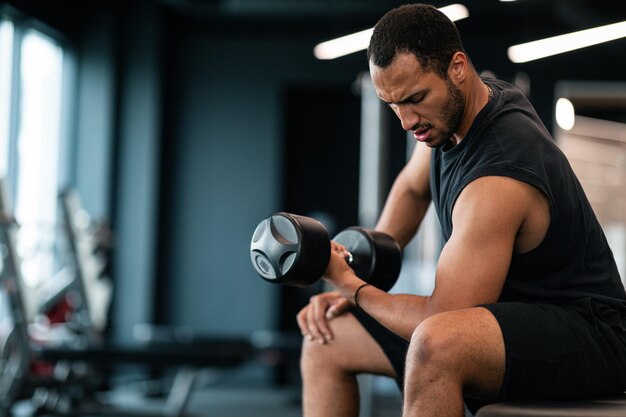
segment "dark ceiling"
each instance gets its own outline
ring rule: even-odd
[[[384,13],[392,8],[408,2],[387,0],[154,0],[188,30],[218,33],[223,36],[246,36],[291,37],[323,41],[373,26]],[[506,48],[515,44],[573,31],[626,20],[626,0],[520,0],[509,2],[494,0],[479,0],[453,1],[434,1],[430,3],[438,7],[456,2],[464,4],[469,10],[469,18],[456,22],[470,55],[487,62],[486,67],[500,68],[512,65],[506,56]],[[589,48],[581,52],[572,52],[573,59],[567,58],[560,63],[552,61],[555,65],[573,66],[589,65],[591,55],[597,66],[620,66],[626,69],[626,38],[598,46]]]
[[[408,1],[386,0],[143,0],[157,5],[167,18],[185,29],[236,37],[283,37],[311,39],[322,41],[370,27],[387,11]],[[457,2],[465,5],[469,10],[470,16],[457,24],[468,49],[473,53],[488,54],[486,49],[491,49],[491,55],[499,60],[499,55],[506,55],[506,48],[514,44],[581,29],[626,20],[626,0],[522,0],[503,2],[496,0],[452,0],[429,2],[438,7]],[[52,16],[52,21],[69,32],[81,27],[81,20],[99,3],[115,8],[122,16],[129,4],[140,0],[115,1],[111,0],[95,0],[88,2],[73,0],[8,0],[18,7]],[[602,65],[626,64],[626,39],[620,39],[597,47],[587,48]],[[64,10],[60,14],[53,10]]]
[[[292,22],[303,24],[307,27],[314,26],[329,32],[351,30],[355,27],[368,27],[373,25],[379,17],[392,8],[408,2],[389,0],[155,0],[168,9],[201,21],[218,23],[223,22],[235,24],[245,22],[251,26],[237,28],[242,31],[253,31],[260,27],[266,26],[278,31],[292,26]],[[479,0],[455,1],[433,1],[429,3],[439,7],[454,3],[464,4],[470,11],[470,20],[476,24],[472,27],[488,33],[494,33],[496,29],[506,29],[508,34],[519,33],[556,33],[560,30],[572,30],[619,21],[626,19],[626,2],[622,0],[522,0],[503,2],[496,0]]]
[[[103,0],[82,1],[74,0],[8,0],[18,7],[37,15],[50,15],[49,21],[67,33],[80,35],[87,14],[99,7],[111,10],[121,17],[128,15],[128,7],[135,2],[151,4],[159,9],[167,26],[166,36],[192,32],[223,39],[232,38],[252,38],[289,39],[301,41],[303,47],[312,50],[316,43],[370,27],[387,11],[408,1],[386,0],[129,0],[125,1]],[[458,1],[469,9],[469,18],[456,22],[467,50],[478,70],[490,70],[505,79],[522,70],[534,77],[548,73],[556,79],[603,79],[624,80],[626,71],[626,38],[523,64],[512,64],[507,57],[507,48],[515,44],[573,31],[626,20],[626,0],[521,0],[506,2],[495,0],[431,1],[438,8]],[[363,62],[363,53],[341,58],[342,62]]]

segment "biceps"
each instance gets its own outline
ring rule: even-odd
[[[436,274],[435,288],[429,302],[429,313],[433,314],[438,312],[473,307],[480,304],[497,302],[509,269],[513,248],[513,239],[505,236],[482,239],[473,239],[461,236],[452,236],[442,251],[440,256]]]

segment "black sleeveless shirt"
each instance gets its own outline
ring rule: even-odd
[[[435,148],[432,153],[430,179],[431,191],[445,241],[449,239],[453,230],[452,211],[457,198],[466,185],[477,178],[485,176],[504,176],[528,183],[542,191],[548,198],[551,208],[551,224],[543,241],[537,248],[522,254],[514,253],[499,301],[537,301],[560,303],[591,298],[611,307],[626,310],[626,293],[620,278],[612,252],[588,200],[568,161],[551,136],[524,95],[509,84],[498,80],[488,79],[484,80],[493,91],[493,97],[477,116],[466,136],[457,146]]]

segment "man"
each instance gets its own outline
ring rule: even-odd
[[[522,399],[561,399],[620,394],[626,389],[626,295],[611,252],[602,231],[580,185],[565,158],[524,96],[505,82],[480,78],[467,56],[455,26],[438,10],[428,5],[406,5],[388,12],[376,25],[368,51],[371,77],[379,97],[396,113],[402,125],[418,142],[414,154],[395,182],[376,228],[393,235],[402,247],[413,237],[432,199],[437,210],[446,242],[439,258],[434,293],[428,297],[386,293],[362,282],[344,262],[344,248],[334,243],[325,279],[337,290],[314,297],[296,318],[305,338],[301,362],[305,416],[358,416],[358,390],[355,374],[368,373],[393,376],[404,390],[404,416],[463,416],[464,403]]]

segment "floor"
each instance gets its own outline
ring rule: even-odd
[[[291,417],[302,416],[302,412],[299,392],[287,390],[263,389],[242,389],[238,390],[216,390],[199,393],[192,398],[189,405],[189,411],[204,416],[235,417],[251,416],[260,417]],[[398,398],[377,395],[373,399],[371,412],[367,415],[362,412],[361,417],[399,417],[401,413],[401,405]]]
[[[98,397],[101,404],[109,404],[115,408],[107,413],[101,406],[95,413],[84,410],[78,411],[75,406],[67,409],[72,417],[110,416],[129,417],[181,417],[177,411],[183,403],[184,417],[302,417],[301,390],[299,386],[279,387],[267,383],[267,374],[254,367],[244,368],[237,372],[216,372],[208,371],[192,372],[193,388],[188,396],[175,395],[186,391],[188,380],[179,376],[185,372],[179,372],[157,379],[151,379],[152,383],[146,384],[145,373],[139,378],[131,372],[121,380],[114,384],[117,388],[107,395]],[[392,379],[380,377],[359,376],[362,400],[360,417],[400,417],[402,413],[402,399],[398,387]],[[14,408],[12,417],[34,417],[33,408],[29,402],[21,402]],[[171,386],[177,386],[181,389],[170,390]],[[164,391],[169,392],[169,397],[162,395]],[[36,416],[43,417],[47,413],[41,413]],[[465,417],[473,417],[468,412]],[[177,380],[179,384],[171,384]]]
[[[223,383],[206,383],[192,391],[186,403],[184,416],[195,417],[302,417],[302,411],[299,387],[281,388],[258,384],[240,384],[236,381],[227,381]],[[102,397],[102,401],[113,405],[115,410],[103,413],[101,408],[96,414],[85,411],[78,412],[74,409],[71,415],[76,417],[105,416],[152,417],[177,416],[167,404],[166,399],[158,396],[148,397],[142,394],[146,390],[135,385],[129,385],[124,388],[116,390],[113,394]],[[390,391],[383,383],[383,388],[377,387],[373,388],[376,392],[366,396],[369,400],[362,408],[361,417],[401,417],[401,398],[397,389]],[[22,402],[15,407],[13,417],[33,417],[32,405]]]

